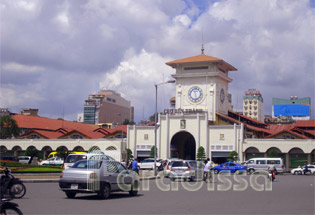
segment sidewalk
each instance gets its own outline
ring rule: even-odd
[[[60,173],[21,173],[19,174],[14,174],[14,177],[19,178],[24,182],[22,183],[58,183],[60,177]],[[140,171],[140,180],[146,180],[155,179],[154,172],[152,171]]]

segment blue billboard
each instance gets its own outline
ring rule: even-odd
[[[299,116],[303,117],[304,116],[309,116],[310,114],[310,109],[308,105],[294,104],[288,104],[286,105],[274,105],[274,116]]]

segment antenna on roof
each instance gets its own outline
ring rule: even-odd
[[[202,29],[202,43],[201,54],[204,54],[204,50],[203,41],[203,26]]]

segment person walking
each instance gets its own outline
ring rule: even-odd
[[[132,170],[133,171],[135,171],[139,176],[139,172],[137,159],[134,159],[131,164]]]
[[[208,157],[206,161],[205,159],[204,172],[204,181],[207,182],[208,180],[209,178],[211,183],[212,181],[212,176],[210,171],[211,169],[211,162],[209,158]]]
[[[305,162],[304,164],[304,175],[307,175],[308,170],[308,166]]]

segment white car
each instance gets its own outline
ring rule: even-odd
[[[296,175],[300,175],[304,174],[304,170],[305,168],[303,165],[302,167],[293,169],[291,171],[292,174]],[[308,167],[308,171],[312,172],[311,173],[311,174],[315,174],[315,165],[309,165],[311,164],[307,165]]]
[[[46,160],[40,162],[39,164],[42,165],[56,165],[60,166],[63,165],[64,161],[62,158],[57,157],[54,157],[50,158]]]
[[[142,160],[142,161],[138,163],[139,168],[142,169],[154,169],[154,159],[146,159]],[[158,167],[162,164],[161,163],[157,161],[156,163],[156,167]]]

